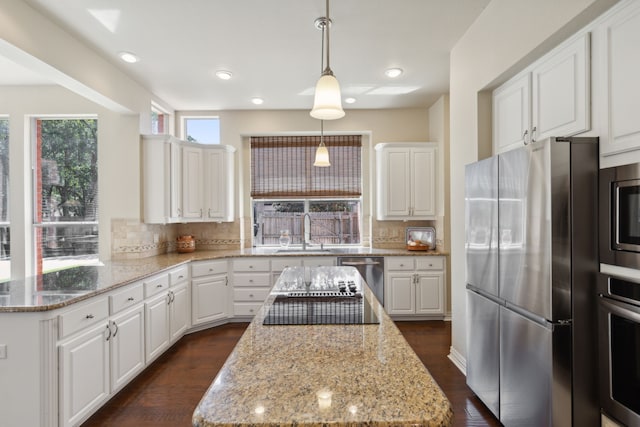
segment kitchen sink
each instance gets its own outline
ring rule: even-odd
[[[294,248],[282,248],[277,250],[276,249],[276,253],[281,254],[310,254],[308,255],[321,254],[344,253],[344,250],[339,248],[314,248],[310,249]]]

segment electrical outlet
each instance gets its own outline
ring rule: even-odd
[[[0,344],[0,359],[6,359],[7,357],[7,345],[5,344]]]

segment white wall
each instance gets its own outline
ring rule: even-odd
[[[450,99],[450,125],[451,129],[450,162],[451,263],[452,309],[452,352],[466,358],[466,315],[464,235],[464,166],[480,158],[479,152],[485,156],[491,143],[486,121],[491,118],[487,111],[486,92],[516,73],[593,19],[613,4],[616,0],[493,0],[455,46],[451,54]]]

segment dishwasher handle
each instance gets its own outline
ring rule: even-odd
[[[371,261],[343,261],[342,260],[341,265],[346,266],[351,266],[370,265],[379,265],[380,263],[381,262]]]

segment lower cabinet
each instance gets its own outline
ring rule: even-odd
[[[123,387],[145,367],[145,340],[144,306],[142,304],[131,310],[113,317],[110,322],[110,329],[111,333],[110,342],[111,380],[111,390],[116,391]]]
[[[388,314],[394,318],[405,317],[433,317],[442,318],[444,314],[444,279],[445,261],[444,257],[432,256],[422,257],[388,257],[385,261],[386,266],[385,295],[385,307]]]
[[[76,425],[106,400],[110,394],[110,350],[109,337],[110,333],[108,321],[103,321],[97,326],[64,343],[59,346],[59,379],[60,383],[59,420],[59,426],[71,426]]]
[[[229,287],[227,271],[227,260],[223,261],[205,261],[193,263],[191,274],[192,279],[191,283],[192,299],[192,326],[200,325],[215,321],[226,320],[229,313]]]
[[[145,304],[145,320],[146,354],[145,358],[147,363],[149,363],[161,354],[169,347],[170,343],[169,316],[169,296],[164,293],[148,300]]]

